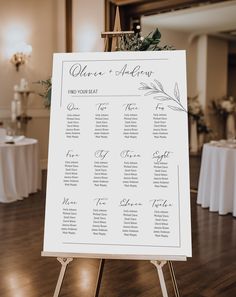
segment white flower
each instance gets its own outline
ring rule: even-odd
[[[221,102],[221,105],[222,109],[229,113],[234,111],[235,107],[235,103],[229,100],[225,100]]]
[[[188,100],[188,110],[190,114],[194,115],[198,116],[196,115],[201,115],[202,113],[202,109],[201,105],[196,96],[194,97],[189,97]]]

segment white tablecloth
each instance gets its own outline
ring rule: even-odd
[[[41,174],[39,166],[38,147],[38,141],[35,139],[25,138],[17,143],[11,144],[0,143],[0,202],[11,202],[22,199],[29,196],[29,194],[35,192],[41,188]]]
[[[222,142],[206,144],[203,147],[203,151],[201,165],[200,175],[199,179],[198,192],[197,203],[204,207],[204,208],[209,207],[209,211],[216,211],[223,215],[228,213],[232,213],[236,217],[236,148],[235,144],[231,144]]]

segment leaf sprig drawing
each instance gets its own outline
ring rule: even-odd
[[[183,111],[187,113],[187,111],[180,101],[180,94],[179,90],[178,83],[175,83],[174,90],[174,96],[172,96],[166,93],[163,86],[161,82],[155,79],[154,78],[154,82],[151,82],[150,85],[147,84],[143,82],[140,83],[141,87],[140,86],[139,90],[143,90],[148,91],[143,95],[147,96],[151,95],[155,95],[153,98],[160,101],[170,101],[171,105],[167,105],[169,108],[175,111]],[[173,104],[174,102],[174,106]]]

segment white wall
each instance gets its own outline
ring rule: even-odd
[[[105,14],[104,5],[104,0],[73,0],[73,52],[98,51],[104,51],[104,42],[101,38],[101,32],[104,31]]]

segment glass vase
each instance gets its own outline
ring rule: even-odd
[[[230,113],[227,115],[226,122],[226,136],[227,140],[230,140],[235,139],[235,120],[234,113]]]
[[[197,126],[197,121],[195,119],[191,119],[190,126],[190,152],[193,153],[197,153],[198,151],[198,143]]]

